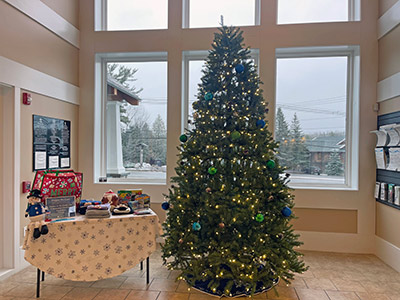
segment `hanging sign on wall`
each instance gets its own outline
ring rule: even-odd
[[[70,167],[70,143],[71,121],[36,115],[33,115],[33,170],[68,168]]]

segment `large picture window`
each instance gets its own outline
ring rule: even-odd
[[[103,153],[101,161],[102,168],[98,170],[98,177],[107,178],[107,181],[157,183],[162,184],[166,182],[167,129],[167,63],[162,56],[156,57],[147,57],[145,55],[141,57],[121,57],[110,55],[106,57],[99,55],[99,61],[101,73],[100,84],[97,88],[103,91],[100,99],[103,117],[98,120],[104,130],[100,149]]]
[[[357,57],[356,48],[346,47],[337,48],[325,48],[281,49],[277,51],[276,80],[276,100],[275,139],[280,143],[278,157],[282,165],[286,166],[287,170],[291,175],[291,185],[298,187],[354,187],[357,169],[352,169],[352,163],[358,161],[353,159],[356,152],[357,120],[358,97],[354,93],[357,89],[356,66]]]
[[[260,25],[260,6],[261,0],[220,0],[216,1],[210,0],[184,0],[183,28],[218,27],[222,16],[225,25],[245,26]]]
[[[158,29],[164,29],[168,28],[168,0],[153,0],[149,1],[135,0],[95,0],[96,10],[96,30],[116,31],[135,30]]]
[[[360,19],[359,13],[360,11],[359,7],[360,5],[359,0],[295,0],[297,1],[289,0],[278,0],[278,10],[277,23],[280,24],[313,23],[320,22],[339,22],[356,21]]]

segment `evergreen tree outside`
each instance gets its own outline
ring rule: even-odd
[[[278,152],[277,156],[279,159],[281,165],[284,166],[289,167],[289,160],[290,150],[289,146],[290,140],[290,133],[289,126],[286,120],[282,110],[280,107],[278,107],[276,116],[275,131],[275,140],[280,143],[279,144]]]
[[[305,137],[301,129],[301,125],[297,116],[295,112],[290,128],[290,139],[288,155],[287,154],[288,162],[288,168],[291,170],[300,172],[307,168],[309,168],[310,164],[310,154],[305,144]]]
[[[153,139],[151,143],[151,145],[153,156],[153,160],[158,161],[163,165],[166,165],[166,151],[167,147],[166,142],[166,130],[164,122],[160,115],[158,113],[157,117],[153,123],[152,127],[152,131]]]
[[[328,163],[327,163],[325,171],[326,171],[327,175],[332,176],[339,176],[343,175],[343,171],[344,167],[342,162],[341,161],[339,151],[338,153],[337,151],[330,154]]]
[[[261,83],[253,63],[249,58],[249,49],[243,47],[242,33],[238,28],[222,26],[216,34],[205,65],[197,98],[193,105],[195,113],[194,128],[180,137],[181,143],[176,175],[162,208],[168,209],[167,220],[163,225],[165,232],[165,243],[162,247],[164,261],[170,269],[182,270],[181,277],[191,286],[211,294],[233,296],[258,293],[269,289],[281,279],[289,283],[296,272],[300,273],[306,270],[304,263],[299,259],[300,253],[293,249],[301,244],[289,223],[295,216],[290,212],[294,205],[293,198],[286,184],[287,178],[280,176],[284,170],[275,159],[276,144],[271,134],[264,126],[265,102],[262,97]]]

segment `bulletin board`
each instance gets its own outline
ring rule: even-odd
[[[33,171],[48,169],[57,169],[70,168],[71,162],[70,136],[71,134],[71,121],[59,119],[36,115],[33,115]]]

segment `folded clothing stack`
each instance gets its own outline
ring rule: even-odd
[[[95,205],[89,205],[87,208],[86,213],[86,217],[91,218],[108,218],[111,216],[110,211],[110,205],[108,202],[107,204]]]

